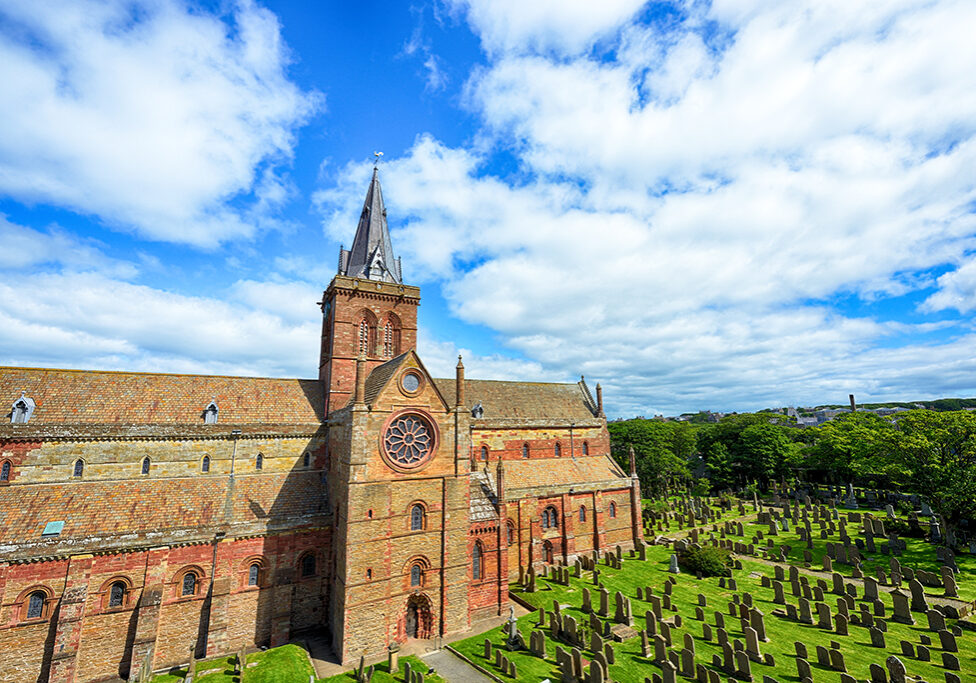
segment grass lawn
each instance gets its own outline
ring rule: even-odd
[[[915,614],[917,625],[909,626],[888,621],[887,650],[870,647],[868,629],[851,624],[848,636],[839,636],[832,632],[774,616],[773,590],[761,587],[761,575],[773,576],[773,567],[742,557],[743,569],[735,572],[739,593],[747,591],[753,595],[755,605],[764,613],[768,642],[761,644],[761,652],[773,654],[776,663],[773,667],[752,663],[752,673],[756,681],[766,674],[782,682],[798,682],[793,641],[805,642],[815,683],[838,683],[840,673],[816,664],[815,645],[837,641],[844,656],[848,672],[860,681],[869,680],[869,663],[883,663],[888,654],[897,654],[906,665],[909,675],[920,676],[931,683],[944,681],[938,635],[927,631],[924,615]],[[684,620],[681,628],[672,628],[672,642],[679,650],[685,633],[692,634],[696,648],[696,661],[711,668],[712,655],[722,653],[714,634],[711,642],[702,639],[702,622],[694,620],[694,610],[700,593],[706,597],[705,620],[714,627],[716,610],[724,613],[730,640],[745,640],[738,619],[729,616],[728,606],[733,592],[719,587],[717,578],[698,579],[682,573],[673,589],[672,600]],[[626,558],[620,571],[601,565],[601,581],[612,594],[618,590],[630,598],[637,628],[644,629],[644,614],[651,604],[636,599],[636,587],[652,586],[656,595],[662,595],[671,551],[663,547],[648,547],[648,562]],[[555,599],[581,623],[589,618],[580,610],[582,586],[589,586],[596,605],[599,598],[592,585],[592,573],[584,571],[580,579],[572,579],[568,588],[540,578],[537,593],[520,593],[528,603],[551,610]],[[610,666],[610,677],[622,683],[643,683],[644,678],[661,671],[652,661],[641,656],[639,637],[615,645],[616,663]],[[555,646],[570,647],[553,642],[547,630],[547,655],[545,661],[524,652],[506,654],[518,666],[519,680],[536,681],[546,678],[558,679],[555,663]],[[453,645],[472,660],[500,675],[500,671],[483,658],[483,642],[486,637],[498,646],[505,642],[500,627]],[[976,683],[976,639],[966,632],[958,641],[961,680]],[[901,656],[899,642],[905,639],[917,646],[923,633],[933,638],[931,663]],[[527,640],[538,618],[536,613],[519,618],[520,629]],[[836,596],[828,594],[825,600],[836,613]],[[887,615],[891,615],[891,599],[884,593]],[[787,583],[787,600],[796,602]],[[583,656],[588,659],[592,653],[584,651]]]
[[[426,673],[429,667],[418,657],[411,655],[406,657],[401,657],[399,663],[399,670],[392,675],[389,671],[387,662],[380,662],[374,666],[374,674],[372,678],[372,683],[391,683],[404,681],[405,663],[409,662],[414,671],[419,670]],[[320,679],[319,683],[348,683],[355,680],[355,674],[351,671],[324,679]],[[425,683],[443,683],[443,679],[436,674],[425,675]]]
[[[314,670],[309,661],[305,650],[297,645],[290,644],[248,655],[246,659],[247,666],[245,670],[242,683],[307,683],[309,676],[314,674]]]

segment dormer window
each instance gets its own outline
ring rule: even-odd
[[[23,391],[21,397],[14,402],[11,413],[11,424],[26,424],[29,420],[35,408],[35,402],[30,398],[28,398]]]
[[[218,420],[218,408],[215,402],[211,401],[211,403],[205,408],[204,413],[204,418],[205,424],[216,424]]]
[[[482,405],[479,401],[471,410],[472,417],[478,419],[483,418],[484,410]]]

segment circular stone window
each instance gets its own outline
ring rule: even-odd
[[[400,383],[401,388],[405,394],[414,395],[418,393],[423,384],[422,378],[420,374],[414,371],[408,371],[401,376]]]
[[[410,413],[395,417],[388,425],[383,436],[383,447],[388,458],[396,465],[403,468],[415,468],[425,463],[433,453],[435,440],[435,433],[431,424],[424,418],[416,414]]]

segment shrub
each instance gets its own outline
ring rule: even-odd
[[[704,576],[723,576],[727,574],[727,569],[731,564],[731,552],[727,549],[709,546],[703,547],[693,545],[685,548],[678,553],[679,566],[687,572],[695,574],[699,572]]]

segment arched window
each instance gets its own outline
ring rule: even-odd
[[[26,619],[41,619],[44,615],[44,608],[46,596],[43,591],[35,591],[30,594],[27,602]]]
[[[581,522],[585,522],[586,520],[586,510],[585,506],[580,506],[579,511],[579,521]]]
[[[301,576],[304,578],[314,576],[316,572],[316,559],[314,553],[308,553],[301,558],[300,568]]]
[[[260,564],[257,562],[253,562],[248,568],[248,586],[257,586],[259,582],[260,568]]]
[[[150,471],[151,461],[148,456],[143,459],[142,463],[141,472],[142,475],[148,475]]]
[[[111,584],[109,591],[108,607],[111,608],[122,607],[125,601],[126,587],[125,582],[117,581]]]
[[[359,354],[365,356],[369,356],[369,325],[367,320],[364,317],[359,324]]]
[[[205,424],[216,424],[218,420],[218,408],[215,402],[212,402],[205,408],[204,415]]]
[[[411,587],[420,587],[422,584],[422,568],[419,563],[412,566],[410,572],[410,583]]]
[[[472,551],[472,579],[477,580],[481,579],[483,570],[482,561],[483,550],[480,541],[476,541]]]
[[[10,461],[4,461],[0,467],[0,481],[5,482],[9,481],[11,469],[11,465]]]
[[[521,451],[522,458],[528,458],[529,456],[529,447],[527,443],[522,444],[522,453]]]
[[[209,455],[205,455],[201,462],[201,471],[204,473],[208,473],[210,470],[211,461]]]
[[[198,577],[196,573],[192,571],[188,571],[183,576],[181,588],[181,596],[185,597],[195,595],[198,581]]]
[[[73,477],[79,478],[83,476],[84,470],[84,462],[81,458],[75,461],[73,471]]]
[[[418,504],[414,504],[411,509],[410,524],[410,528],[412,531],[424,529],[424,510],[422,506]]]
[[[480,450],[480,456],[481,460],[488,460],[489,450],[487,446],[482,446]]]
[[[258,453],[256,457],[255,464],[255,469],[259,471],[263,469],[263,463],[264,457],[262,453]]]
[[[551,541],[545,541],[543,545],[543,561],[550,564],[554,561],[553,547]]]
[[[303,455],[303,467],[308,468],[310,465],[310,453],[306,451]]]
[[[554,455],[557,457],[561,457],[561,445],[558,441],[554,446]]]
[[[582,447],[582,453],[585,457],[586,456],[588,455],[588,442],[584,441]]]
[[[512,545],[515,541],[515,526],[511,521],[507,521],[507,545]]]
[[[556,509],[552,506],[549,506],[544,509],[542,519],[542,524],[544,529],[555,528],[558,526],[558,517]]]
[[[616,507],[615,503],[611,501],[609,505],[609,515],[612,519],[616,517]]]

